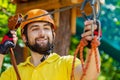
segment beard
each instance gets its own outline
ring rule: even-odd
[[[31,45],[28,40],[26,43],[26,45],[34,52],[36,52],[40,54],[49,55],[53,50],[53,43],[51,43],[48,41],[46,45],[42,46],[42,45],[37,43],[36,38],[35,40],[35,44]]]

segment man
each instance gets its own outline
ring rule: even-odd
[[[41,17],[26,21],[27,22],[22,22],[21,27],[21,32],[22,38],[25,44],[29,47],[31,55],[31,57],[28,57],[26,61],[25,62],[18,65],[18,69],[20,74],[21,80],[70,80],[70,78],[72,66],[73,57],[71,56],[63,56],[61,57],[57,54],[52,52],[53,48],[53,44],[55,37],[55,32],[56,28],[53,20],[50,15],[46,15]],[[95,54],[92,54],[90,64],[87,71],[86,75],[84,78],[84,80],[94,80],[98,78],[99,73],[97,73],[95,60],[94,55]],[[11,67],[2,73],[0,80],[17,80],[17,78],[15,73],[13,67]],[[94,22],[91,20],[87,21],[85,21],[85,29],[84,27],[85,32],[80,36],[85,37],[85,38],[87,41],[91,41],[92,39],[91,34],[91,24]],[[25,14],[24,19],[29,19],[36,16],[37,16],[48,13],[47,12],[47,11],[39,9],[34,9],[29,11]],[[80,80],[80,78],[83,72],[82,71],[81,64],[79,59],[76,59],[74,74],[75,80]],[[17,40],[17,39],[15,31],[11,31],[11,33],[13,36],[13,41],[15,45]],[[1,63],[4,56],[1,52],[0,58],[1,56]],[[99,53],[98,49],[97,52],[98,56],[96,57],[100,58],[99,54]],[[100,69],[100,59],[99,59],[98,64]],[[97,28],[96,24],[95,26],[95,30]],[[88,50],[88,55],[90,52],[90,50]],[[88,57],[87,58],[88,60]]]

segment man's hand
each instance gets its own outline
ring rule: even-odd
[[[8,53],[9,48],[14,48],[16,44],[17,40],[16,32],[15,31],[11,31],[9,32],[4,36],[2,41],[0,45],[0,54],[4,54]]]
[[[99,53],[98,48],[94,49],[96,50],[96,52],[91,50],[91,43],[93,39],[94,41],[93,37],[98,36],[98,29],[99,25],[97,26],[98,25],[94,23],[94,25],[93,22],[93,20],[89,20],[85,21],[84,25],[85,25],[84,29],[84,33],[80,36],[83,38],[88,41],[88,46],[87,44],[88,49],[85,51],[87,52],[85,61],[84,66],[85,70],[86,68],[85,76],[83,71],[82,68],[82,64],[78,65],[75,69],[74,71],[75,79],[76,80],[81,80],[79,79],[86,80],[97,80],[98,77],[100,72],[97,71],[96,65],[97,64],[97,65],[98,69],[100,69],[100,65],[101,65],[100,61],[100,57]],[[94,30],[92,30],[92,29],[92,23],[94,28]],[[92,33],[94,35],[92,38]],[[96,59],[97,61],[98,62],[96,63]],[[89,66],[88,64],[89,62]]]
[[[13,39],[13,43],[16,45],[18,39],[16,31],[10,31],[12,35]]]
[[[92,31],[92,27],[91,27],[93,23],[93,20],[88,20],[84,22],[85,27],[84,28],[84,33],[80,36],[83,38],[84,37],[87,41],[91,41],[92,39],[92,33],[95,33],[93,32],[97,29],[97,25],[95,23],[94,26],[94,30]]]

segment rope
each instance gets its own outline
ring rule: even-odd
[[[35,16],[35,17],[24,20],[21,21],[23,22],[27,21],[37,18],[44,16],[53,14],[57,12],[62,12],[73,8],[76,7],[80,6],[80,4],[74,4],[74,5],[63,8],[49,12],[48,13],[37,16]]]
[[[94,53],[95,54],[96,68],[96,69],[99,74],[100,71],[98,63],[98,59],[97,55],[98,57],[96,49],[100,44],[99,39],[98,41],[97,37],[94,37],[92,41],[91,42],[91,50],[88,56],[87,63],[86,61],[86,66],[84,66],[83,52],[84,47],[88,45],[88,43],[83,37],[81,40],[75,51],[72,65],[71,78],[71,80],[74,80],[74,71],[75,59],[79,51],[80,55],[80,58],[82,66],[82,72],[83,72],[80,78],[80,80],[83,80],[86,75],[86,73],[88,69],[91,59],[92,54]]]
[[[17,78],[17,80],[21,80],[19,72],[17,66],[16,61],[13,50],[14,49],[10,48],[10,52],[11,62],[14,68]]]

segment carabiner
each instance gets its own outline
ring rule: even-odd
[[[80,10],[82,10],[81,15],[82,13],[83,18],[86,20],[93,20],[93,24],[91,26],[92,30],[91,28],[92,35],[92,39],[93,39],[95,34],[94,33],[94,23],[97,24],[98,28],[98,32],[97,36],[99,40],[101,36],[101,24],[99,20],[98,21],[100,14],[100,5],[101,7],[100,2],[99,0],[84,0],[83,4],[82,5]],[[90,18],[87,18],[87,17],[84,11],[83,10],[84,8],[89,1],[89,3],[92,9],[92,15],[91,13]],[[96,7],[97,7],[97,8],[96,9]]]

